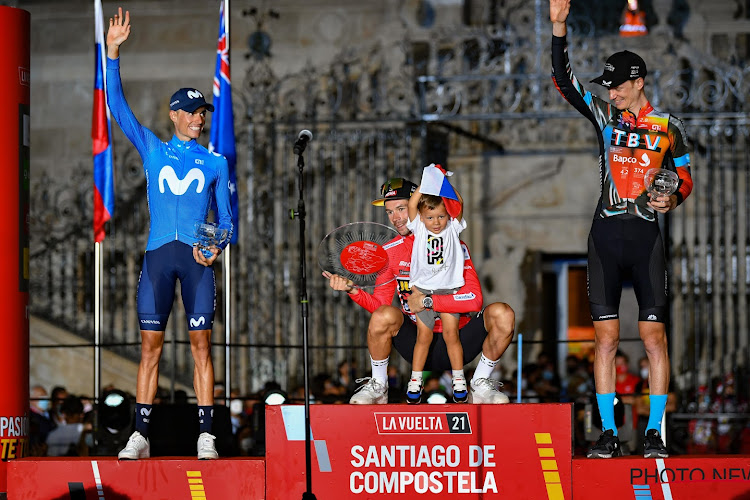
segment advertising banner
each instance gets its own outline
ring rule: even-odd
[[[8,115],[0,123],[0,139],[3,143],[0,163],[4,180],[0,202],[0,209],[6,220],[5,227],[6,243],[4,247],[5,265],[0,266],[0,281],[3,287],[0,310],[3,320],[3,343],[0,352],[0,379],[2,383],[0,402],[0,492],[6,492],[6,474],[8,461],[28,455],[29,366],[28,286],[29,282],[29,232],[30,88],[30,15],[28,11],[0,5],[0,43],[4,49],[0,51],[0,92],[4,97]]]
[[[319,498],[361,498],[510,499],[527,498],[556,500],[571,499],[571,404],[441,405],[314,405],[310,406],[312,491]],[[306,487],[304,405],[267,406],[266,426],[267,499],[300,498]]]
[[[715,456],[680,456],[663,459],[645,459],[641,457],[626,457],[611,459],[577,459],[573,461],[573,492],[575,500],[604,499],[611,500],[677,500],[742,499],[750,498],[750,456]]]

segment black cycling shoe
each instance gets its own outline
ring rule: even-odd
[[[643,454],[644,458],[666,458],[669,456],[667,450],[657,429],[649,429],[646,434],[644,444],[644,452]]]
[[[622,452],[620,442],[618,437],[614,435],[614,431],[610,429],[603,432],[598,439],[595,445],[588,450],[587,454],[587,458],[609,458],[622,456]]]

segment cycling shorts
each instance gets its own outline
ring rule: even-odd
[[[180,281],[182,298],[189,330],[211,330],[215,311],[216,287],[213,266],[206,267],[199,264],[194,260],[192,247],[182,242],[175,240],[145,253],[137,293],[137,308],[141,330],[165,331],[167,322],[174,302],[176,280]]]
[[[658,224],[633,215],[627,214],[605,218],[594,219],[588,239],[588,290],[592,321],[601,321],[619,318],[619,306],[624,280],[631,279],[639,307],[639,321],[665,322],[667,310],[667,278],[664,248]]]
[[[482,345],[488,333],[485,329],[484,323],[483,310],[459,330],[459,338],[463,351],[465,365],[474,360],[482,351]],[[404,314],[403,323],[398,333],[393,339],[392,344],[395,349],[407,362],[412,363],[413,353],[417,338],[417,327],[410,317]],[[452,369],[446,345],[441,332],[435,332],[424,366],[425,371],[443,371]]]

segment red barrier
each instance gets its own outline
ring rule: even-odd
[[[676,500],[745,499],[750,498],[750,456],[680,456],[663,459],[645,459],[641,457],[626,457],[611,459],[574,459],[573,464],[573,494],[575,500],[599,500],[603,498],[610,500]]]
[[[162,499],[177,500],[182,499],[261,500],[265,499],[265,468],[263,459],[243,458],[201,461],[194,459],[172,458],[122,461],[109,457],[62,458],[26,458],[13,461],[8,464],[8,500],[55,499],[102,499],[111,500],[134,499]]]
[[[29,369],[29,335],[27,314],[29,269],[29,236],[28,225],[29,203],[29,149],[30,59],[29,55],[30,33],[30,15],[27,11],[10,7],[0,6],[0,79],[0,95],[3,95],[6,115],[0,122],[0,162],[3,178],[0,211],[4,219],[4,243],[3,247],[4,265],[0,267],[0,281],[3,287],[0,314],[3,319],[3,343],[0,352],[0,380],[2,384],[0,403],[0,492],[6,492],[6,479],[7,461],[28,455]]]
[[[525,498],[559,500],[571,499],[571,404],[479,405],[454,405],[311,405],[312,455],[312,492],[319,498],[413,498],[417,496],[438,499],[505,498]],[[267,406],[266,419],[267,498],[271,500],[301,498],[305,488],[305,443],[304,406]]]

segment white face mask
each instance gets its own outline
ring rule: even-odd
[[[647,379],[649,375],[649,368],[641,368],[640,373],[642,379]]]
[[[230,401],[230,413],[236,415],[242,413],[243,406],[242,401],[238,399],[235,399]]]

